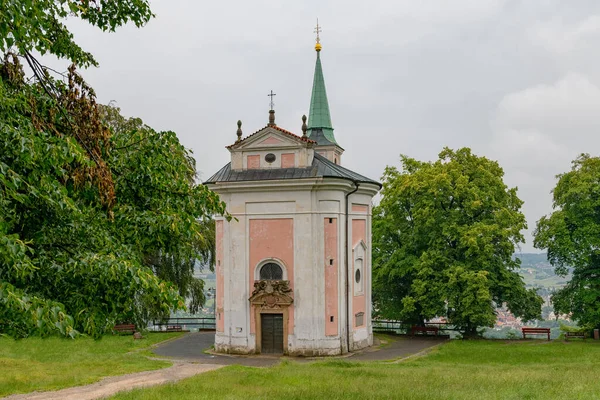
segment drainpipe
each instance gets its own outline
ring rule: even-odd
[[[346,329],[347,343],[347,349],[350,353],[350,339],[351,321],[349,305],[349,294],[350,290],[349,279],[349,259],[348,255],[349,251],[349,196],[354,193],[359,189],[359,181],[353,181],[355,187],[352,191],[348,192],[345,196],[345,291],[346,295],[345,298],[345,302],[347,325]]]

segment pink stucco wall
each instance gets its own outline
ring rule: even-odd
[[[261,145],[270,144],[279,144],[283,143],[283,141],[275,137],[273,137],[271,136],[264,140],[260,143]]]
[[[224,331],[224,316],[223,309],[224,287],[223,264],[223,221],[216,221],[216,263],[216,325],[216,329],[219,333]]]
[[[295,166],[295,154],[293,153],[283,153],[285,154],[281,154],[281,168],[291,168]]]
[[[362,240],[366,242],[366,219],[352,219],[352,249]]]
[[[357,244],[362,240],[366,243],[366,220],[362,219],[354,219],[352,222],[352,248],[354,249]],[[356,327],[355,315],[360,312],[366,313],[366,298],[363,294],[359,296],[354,296],[352,301],[353,307],[353,325],[354,329],[358,329],[364,327],[366,322],[363,318],[363,325],[359,327]],[[353,284],[353,294],[354,292],[354,285],[356,285],[354,278],[354,256],[351,263],[353,267],[351,277]],[[364,260],[363,269],[367,269],[369,263],[368,260]],[[362,279],[365,279],[365,272],[364,270]]]
[[[368,211],[368,207],[367,205],[353,204],[352,207],[352,212],[357,213],[367,213]]]
[[[362,328],[366,326],[367,321],[365,320],[366,316],[365,305],[366,300],[365,295],[361,295],[359,296],[354,296],[353,299],[353,324],[354,330]],[[356,314],[358,313],[361,312],[365,313],[363,317],[363,324],[360,326],[356,326]]]
[[[250,169],[256,169],[260,168],[260,155],[248,155],[247,158],[247,168]]]
[[[284,264],[287,274],[287,278],[290,282],[290,288],[294,291],[294,244],[293,219],[290,218],[286,219],[251,219],[249,226],[249,274],[250,294],[253,291],[254,283],[255,270],[258,264],[263,260],[271,258],[281,260]],[[294,324],[294,315],[293,306],[289,309],[288,333],[292,335]],[[255,334],[255,322],[253,317],[251,317],[250,332]],[[253,308],[250,315],[254,315]]]
[[[325,281],[325,334],[328,336],[334,336],[338,335],[338,247],[338,227],[337,218],[324,218],[324,259]],[[333,322],[331,319],[333,316]]]

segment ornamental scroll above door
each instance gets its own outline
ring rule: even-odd
[[[288,307],[293,303],[293,292],[289,285],[289,281],[285,280],[262,280],[260,281],[255,281],[252,295],[249,299],[251,304],[262,309],[276,309]]]

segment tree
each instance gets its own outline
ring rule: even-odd
[[[189,299],[188,310],[195,314],[204,303],[204,282],[193,276],[197,264],[208,266],[212,271],[215,261],[215,224],[209,213],[213,211],[223,213],[223,209],[216,207],[207,209],[206,204],[219,204],[218,197],[203,185],[197,185],[195,161],[190,152],[181,145],[174,132],[157,132],[145,124],[138,118],[124,118],[117,107],[101,106],[102,121],[113,133],[111,140],[112,148],[110,164],[116,180],[115,189],[118,201],[115,209],[120,211],[114,225],[114,234],[121,232],[123,241],[137,247],[145,262],[159,278],[174,283],[178,288],[180,295]],[[152,230],[157,226],[157,218],[163,219],[161,224],[169,229],[160,231]],[[145,235],[149,230],[154,232],[152,236]],[[138,215],[137,219],[132,219],[131,215]]]
[[[196,308],[203,303],[202,284],[191,277],[191,268],[196,258],[206,257],[212,246],[209,216],[225,213],[224,205],[212,191],[194,182],[195,166],[189,152],[179,142],[174,132],[156,132],[146,127],[135,130],[124,130],[116,134],[102,123],[101,111],[95,103],[92,92],[71,68],[68,84],[53,82],[60,94],[54,99],[38,84],[26,84],[17,59],[13,58],[0,65],[0,155],[0,204],[3,210],[0,221],[0,331],[15,336],[52,333],[73,334],[76,330],[98,336],[119,321],[131,321],[143,326],[148,319],[162,317],[172,309],[183,308],[184,304],[172,282],[179,286],[179,292],[192,298],[191,306]],[[55,112],[58,107],[66,112]]]
[[[492,326],[495,320],[494,305],[506,304],[514,314],[528,320],[540,316],[542,300],[533,290],[526,290],[524,282],[518,273],[519,260],[512,257],[516,245],[524,240],[520,230],[526,228],[525,218],[520,209],[522,202],[518,197],[515,188],[510,189],[503,183],[503,171],[496,162],[475,155],[467,148],[454,151],[445,147],[436,162],[421,162],[402,155],[402,170],[387,166],[383,178],[382,200],[374,210],[373,235],[373,287],[375,309],[380,316],[420,324],[435,317],[444,316],[468,335],[475,335],[479,326]]]
[[[79,17],[104,30],[112,30],[129,20],[141,26],[152,16],[146,0],[112,0],[80,1],[59,0],[25,1],[0,0],[0,48],[5,54],[0,64],[0,237],[0,333],[16,337],[57,334],[76,336],[80,331],[97,337],[120,321],[129,321],[143,327],[149,318],[160,317],[185,306],[176,286],[162,279],[152,260],[157,257],[185,260],[193,256],[206,254],[211,240],[203,235],[210,234],[210,215],[225,213],[225,207],[215,194],[194,182],[195,168],[189,151],[182,147],[173,132],[156,132],[146,128],[114,134],[115,128],[103,122],[102,109],[97,105],[93,89],[86,84],[73,65],[62,79],[55,79],[32,55],[32,50],[55,55],[81,65],[95,65],[96,61],[72,41],[73,37],[61,21],[68,17]],[[36,79],[27,81],[19,57],[25,58]],[[198,284],[189,283],[187,289],[179,287],[179,292],[198,292]],[[139,137],[140,143],[128,142]],[[181,285],[183,280],[171,279]]]
[[[572,162],[572,170],[558,176],[558,181],[553,191],[553,212],[539,220],[534,234],[534,245],[540,249],[547,249],[549,262],[555,267],[555,272],[561,276],[566,276],[572,266],[573,270],[571,281],[551,297],[556,314],[571,314],[580,325],[600,328],[600,158],[582,154]]]
[[[67,28],[64,22],[67,18],[79,18],[104,31],[112,31],[128,22],[132,22],[139,27],[148,22],[153,16],[147,0],[0,0],[0,51],[5,52],[13,50],[27,59],[31,66],[35,68],[31,52],[36,51],[42,55],[49,53],[61,58],[69,60],[73,63],[80,66],[98,65],[92,54],[83,50],[74,40],[73,35]]]

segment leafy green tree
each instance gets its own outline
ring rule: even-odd
[[[102,120],[113,131],[110,165],[115,178],[116,199],[115,215],[122,218],[115,218],[114,235],[120,234],[123,241],[135,247],[143,257],[144,263],[152,268],[159,278],[173,283],[178,287],[180,295],[189,299],[188,308],[191,313],[196,313],[204,301],[204,282],[193,276],[197,264],[213,268],[215,260],[215,222],[208,213],[214,210],[220,212],[224,210],[205,207],[214,203],[220,206],[217,197],[203,185],[197,185],[195,161],[190,152],[181,145],[174,132],[156,132],[137,118],[124,118],[117,107],[101,106]],[[132,219],[132,214],[138,218]],[[162,230],[155,229],[163,226]]]
[[[526,228],[525,218],[520,209],[522,202],[517,196],[516,189],[508,189],[503,180],[503,171],[496,162],[475,155],[467,148],[454,151],[445,147],[436,162],[422,162],[402,155],[402,170],[387,166],[383,179],[382,200],[374,210],[373,231],[373,282],[374,304],[378,314],[385,318],[398,319],[410,324],[420,324],[435,317],[443,316],[464,331],[467,336],[476,334],[478,326],[492,326],[495,320],[494,306],[505,303],[514,314],[528,320],[540,316],[542,300],[533,290],[527,290],[518,272],[519,261],[512,258],[516,245],[524,240],[520,230]]]
[[[556,273],[561,276],[568,276],[570,266],[573,268],[572,277],[565,287],[561,289],[552,296],[555,313],[571,314],[581,326],[600,327],[600,158],[582,154],[572,162],[572,170],[558,176],[558,181],[553,191],[553,212],[539,220],[534,234],[534,245],[540,249],[547,249],[549,262],[555,267]]]
[[[147,0],[0,0],[0,51],[6,52],[12,49],[31,62],[31,52],[36,51],[42,55],[49,54],[69,60],[79,66],[86,66],[98,64],[91,53],[85,51],[75,43],[73,35],[63,22],[68,18],[79,18],[104,31],[113,31],[118,27],[130,22],[139,27],[148,22],[153,16]]]
[[[80,331],[97,337],[120,321],[134,322],[142,328],[148,319],[160,317],[185,305],[178,293],[190,293],[196,307],[204,300],[197,296],[199,283],[171,276],[155,266],[157,258],[176,260],[178,264],[209,253],[210,215],[225,213],[224,205],[215,194],[194,182],[195,167],[189,151],[182,147],[173,132],[155,132],[147,127],[117,132],[96,102],[93,89],[88,86],[72,65],[64,79],[56,80],[33,56],[31,52],[49,53],[81,65],[96,65],[96,60],[76,44],[63,22],[66,17],[79,17],[104,30],[111,30],[129,21],[141,26],[152,16],[146,0],[23,1],[0,0],[0,49],[5,53],[0,66],[0,332],[16,337],[57,334],[74,336]],[[19,57],[25,58],[36,79],[27,81]]]
[[[54,99],[38,84],[25,84],[17,59],[7,60],[1,65],[0,96],[0,155],[0,201],[3,211],[0,221],[0,316],[0,331],[16,336],[53,333],[72,334],[77,330],[98,336],[119,321],[131,321],[143,326],[148,319],[164,316],[172,309],[183,308],[183,303],[171,281],[179,287],[179,293],[190,297],[192,309],[203,304],[202,284],[191,276],[193,263],[212,251],[210,215],[225,213],[224,205],[213,192],[194,182],[195,166],[189,152],[179,142],[174,132],[156,132],[147,127],[115,134],[102,123],[101,112],[95,104],[90,91],[72,69],[68,85],[55,82],[60,94]],[[56,112],[59,106],[67,112]]]

